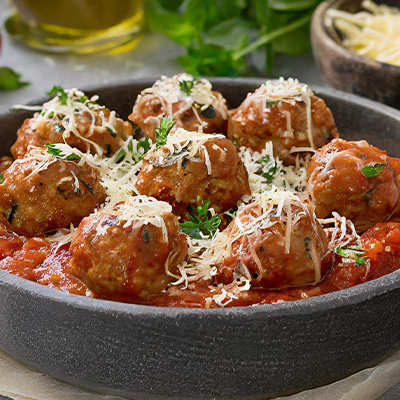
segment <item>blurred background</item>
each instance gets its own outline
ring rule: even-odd
[[[193,75],[295,77],[311,85],[323,84],[312,57],[309,36],[310,22],[312,13],[321,1],[317,0],[204,0],[59,0],[55,1],[39,0],[0,0],[0,28],[2,39],[0,60],[0,113],[7,110],[15,103],[25,103],[41,97],[55,85],[82,88],[131,80],[140,77],[158,77],[162,75],[172,75],[185,70]]]

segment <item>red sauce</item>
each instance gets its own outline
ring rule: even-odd
[[[284,301],[292,301],[337,291],[357,285],[384,275],[400,268],[400,223],[391,222],[378,224],[361,236],[361,241],[370,262],[362,266],[351,263],[343,263],[340,257],[336,259],[334,265],[327,274],[322,282],[315,285],[284,289],[279,291],[267,290],[256,288],[241,292],[241,297],[230,302],[226,307],[265,304],[274,304]],[[33,238],[27,239],[11,233],[4,225],[0,224],[0,268],[21,277],[62,291],[79,295],[100,298],[90,290],[87,286],[72,274],[70,262],[69,244],[58,248],[56,244],[52,244],[41,238]],[[178,287],[171,286],[167,291],[146,300],[143,304],[171,307],[205,307],[207,298],[212,296],[214,287],[203,280],[189,285],[189,289],[183,290]]]

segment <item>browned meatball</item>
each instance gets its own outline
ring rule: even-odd
[[[322,148],[313,156],[308,167],[308,182],[307,187],[315,203],[317,217],[326,218],[331,212],[335,211],[351,220],[359,232],[363,232],[378,222],[386,221],[396,210],[399,199],[399,191],[394,170],[385,152],[376,148],[365,141],[349,142],[340,139],[336,139]]]
[[[298,198],[288,196],[284,203],[282,211],[278,216],[279,202],[273,202],[257,200],[239,210],[236,217],[224,232],[232,241],[230,257],[225,258],[224,262],[218,266],[217,281],[226,284],[231,283],[235,277],[242,275],[251,280],[252,286],[270,289],[309,284],[321,281],[332,264],[332,257],[328,247],[328,241],[325,233],[310,207],[302,204]]]
[[[287,164],[294,164],[295,156],[289,152],[294,147],[309,147],[318,148],[327,143],[330,139],[338,136],[336,125],[331,112],[322,99],[316,96],[304,85],[292,80],[286,81],[282,80],[276,81],[269,81],[246,98],[240,106],[230,116],[228,127],[228,137],[234,142],[237,147],[244,146],[260,152],[264,149],[267,142],[273,142],[274,155],[282,160]],[[309,131],[309,115],[311,123],[311,128]]]
[[[63,118],[55,115],[51,118],[44,118],[39,114],[35,114],[34,118],[26,119],[17,133],[18,137],[11,149],[14,158],[23,158],[29,150],[29,146],[39,147],[51,143],[63,143],[64,141],[71,146],[75,147],[84,152],[89,151],[93,153],[103,151],[103,155],[111,155],[122,146],[122,142],[132,135],[133,129],[129,122],[125,122],[111,113],[109,109],[104,108],[90,112],[86,111],[75,112],[74,114],[76,132],[70,131],[63,126]],[[113,128],[106,127],[103,122],[109,123],[111,118],[113,122]],[[79,135],[85,139],[80,138]]]
[[[201,125],[204,133],[225,133],[228,116],[228,111],[225,100],[219,92],[213,91],[210,83],[204,79],[196,81],[190,75],[182,74],[169,78],[164,77],[153,85],[153,87],[146,89],[138,96],[129,119],[141,128],[145,136],[155,141],[155,129],[159,128],[161,119],[166,116],[175,119],[177,127],[181,127],[189,131],[197,131]],[[190,88],[185,91],[182,88],[182,82],[189,82]]]
[[[210,205],[217,213],[225,211],[236,205],[243,195],[250,194],[247,171],[240,159],[232,142],[222,136],[200,135],[204,142],[195,153],[190,154],[190,149],[181,148],[172,155],[169,143],[146,156],[136,184],[139,193],[154,197],[172,204],[176,213],[184,214],[189,204],[195,204],[199,195],[204,200],[210,200]],[[196,146],[192,141],[190,146]],[[178,135],[183,131],[177,130]]]
[[[12,227],[17,233],[29,236],[36,236],[55,229],[66,227],[71,223],[78,224],[82,218],[88,215],[105,200],[105,192],[100,183],[98,172],[85,163],[77,163],[73,161],[65,161],[49,154],[43,149],[35,148],[28,153],[25,159],[16,160],[9,169],[4,172],[4,182],[0,186],[0,212],[6,216]]]
[[[167,234],[167,239],[163,233],[163,229],[150,223],[146,224],[139,221],[134,221],[127,226],[125,221],[118,216],[108,212],[101,211],[86,218],[81,222],[74,235],[70,250],[73,257],[71,262],[74,274],[85,282],[96,293],[118,300],[135,302],[146,299],[150,295],[160,293],[171,282],[171,277],[167,272],[167,268],[172,274],[177,274],[177,266],[186,256],[188,247],[186,237],[179,229],[177,217],[170,213],[165,213],[162,218]]]

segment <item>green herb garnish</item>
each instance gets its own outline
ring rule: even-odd
[[[368,258],[364,256],[365,252],[363,251],[358,250],[354,249],[345,249],[338,247],[336,248],[335,249],[335,253],[341,256],[341,257],[355,260],[356,265],[360,266],[364,265]]]
[[[167,117],[165,117],[161,120],[160,127],[155,130],[156,140],[156,147],[158,148],[166,144],[168,135],[173,126],[174,126],[175,122],[174,120]]]
[[[185,94],[190,95],[193,88],[194,82],[193,80],[185,80],[181,79],[180,81],[179,79],[179,84],[180,90],[184,92]]]
[[[113,129],[107,126],[106,128],[107,128],[110,133],[112,137],[116,138],[117,134]]]
[[[118,153],[115,159],[115,163],[117,164],[121,163],[124,159],[126,155],[126,153],[125,149],[121,148]]]
[[[209,211],[210,199],[204,202],[199,195],[197,198],[197,204],[196,208],[190,205],[189,207],[189,211],[186,215],[188,220],[180,224],[181,230],[189,236],[194,239],[202,239],[206,237],[212,237],[215,233],[221,223],[221,219],[219,215],[215,214],[212,217]]]
[[[0,184],[2,184],[3,183],[5,179],[4,178],[4,172],[0,173]]]
[[[143,158],[143,155],[147,153],[149,150],[151,146],[149,139],[145,137],[142,137],[139,141],[137,145],[137,147],[138,153],[140,149],[143,149],[143,152],[141,156],[139,157]]]
[[[48,153],[57,157],[63,159],[70,161],[80,161],[81,159],[82,158],[78,155],[74,153],[69,154],[71,155],[66,156],[62,151],[62,150],[57,148],[55,144],[46,144],[47,150]]]
[[[271,106],[275,106],[279,104],[280,101],[279,100],[277,101],[267,101],[267,105]]]
[[[53,86],[53,88],[48,92],[46,93],[50,96],[55,97],[57,96],[59,100],[62,105],[67,105],[68,94],[65,90],[65,89],[60,86]]]
[[[379,176],[383,171],[386,165],[387,164],[374,164],[376,165],[371,165],[363,167],[361,170],[362,174],[368,178],[373,177]]]
[[[262,165],[261,170],[261,174],[267,181],[267,183],[272,183],[273,180],[277,171],[277,165],[275,160],[273,159],[268,155],[261,157],[258,161],[258,163]]]
[[[11,69],[7,67],[1,67],[0,70],[0,91],[8,91],[15,90],[22,87],[26,86],[30,84],[29,82],[24,82],[20,80],[21,76],[20,74]]]

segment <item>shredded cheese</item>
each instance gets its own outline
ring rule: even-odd
[[[384,63],[400,66],[400,9],[382,4],[378,5],[370,0],[366,0],[360,4],[364,10],[354,14],[335,9],[329,9],[327,15],[331,17],[335,26],[344,36],[343,45],[358,54]]]

